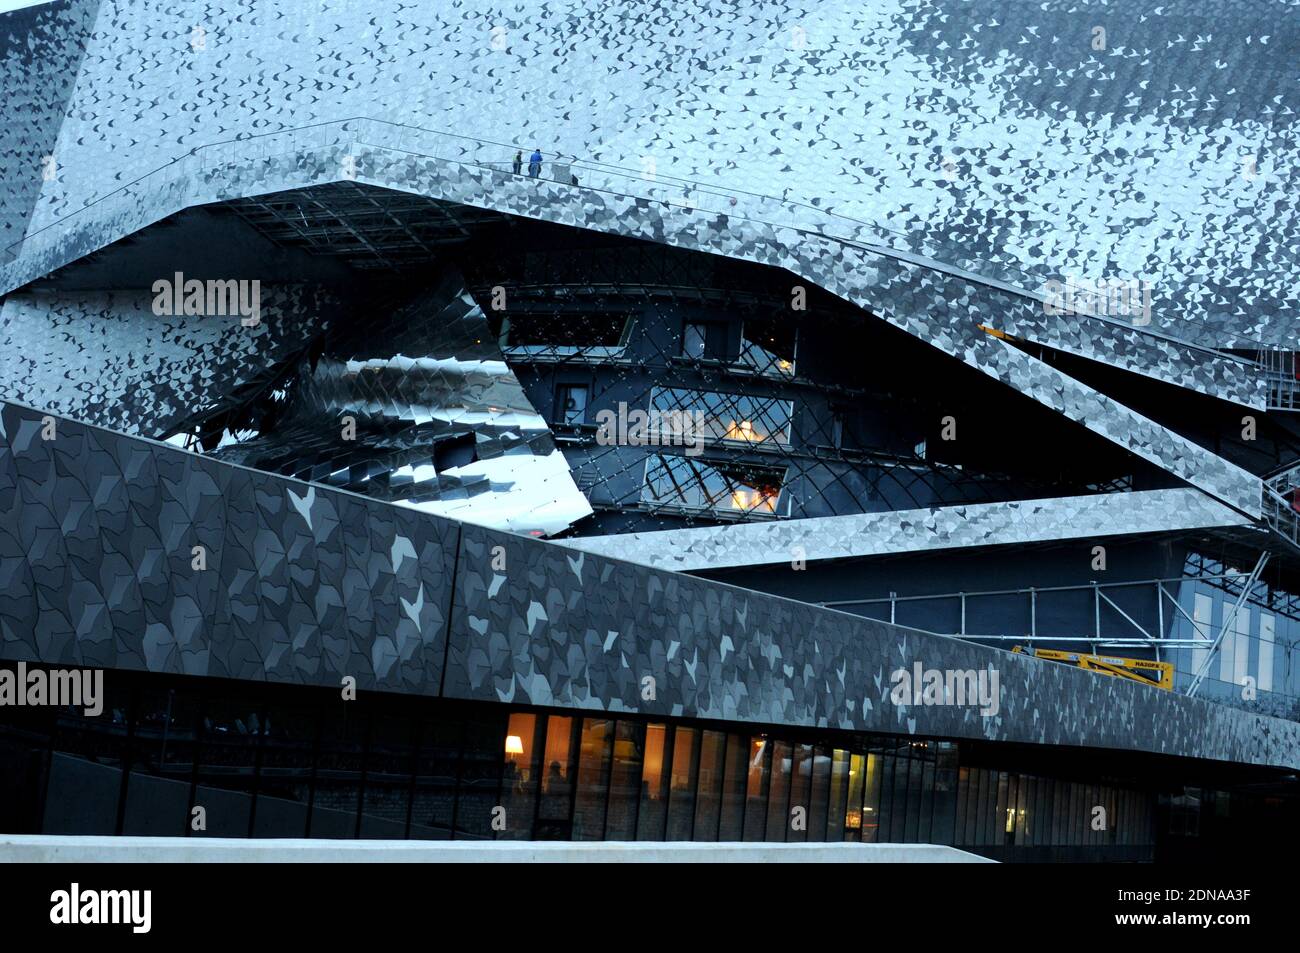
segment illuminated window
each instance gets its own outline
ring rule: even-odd
[[[707,462],[684,456],[655,455],[648,459],[642,502],[688,509],[710,510],[746,514],[773,515],[783,511],[782,488],[785,470],[716,461]]]
[[[790,377],[794,376],[797,333],[788,315],[766,318],[749,318],[743,322],[740,362],[759,374],[779,377]]]
[[[711,441],[733,441],[753,445],[768,443],[789,445],[794,403],[776,398],[670,388],[655,388],[651,396],[651,408],[663,415],[676,415],[668,419],[688,421],[700,431],[698,438]]]

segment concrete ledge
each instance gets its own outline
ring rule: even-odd
[[[927,845],[829,843],[803,844],[660,842],[445,842],[370,840],[278,839],[24,835],[0,835],[0,863],[214,863],[239,862],[362,863],[387,862],[451,863],[931,863],[991,862],[985,858],[950,847]]]

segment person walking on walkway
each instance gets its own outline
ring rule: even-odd
[[[516,152],[513,162],[512,170],[514,175],[520,175],[522,170],[522,150]]]
[[[535,178],[540,174],[542,163],[542,155],[539,149],[535,149],[530,157],[529,164],[529,176]]]

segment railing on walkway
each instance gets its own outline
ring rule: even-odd
[[[864,246],[868,249],[996,285],[1018,296],[1042,302],[1045,283],[1060,276],[1026,270],[1009,261],[992,261],[963,253],[954,247],[934,248],[914,233],[855,218],[818,203],[761,194],[730,186],[664,174],[648,158],[641,169],[631,169],[585,157],[546,155],[540,178],[609,192],[695,210],[722,214],[769,226],[793,228]],[[184,185],[198,176],[219,174],[224,167],[247,162],[249,156],[267,158],[361,145],[440,160],[470,164],[511,175],[514,153],[523,151],[522,170],[526,177],[531,148],[379,119],[353,116],[265,133],[249,134],[201,145],[105,194],[65,210],[52,205],[54,217],[3,249],[5,262],[34,254],[63,238],[66,226],[94,208],[102,217],[130,209],[147,190],[156,192],[169,184]],[[1251,363],[1199,342],[1147,326],[1138,327],[1108,316],[1083,316],[1089,319],[1128,329],[1193,350]],[[1177,325],[1209,327],[1202,321],[1185,317],[1177,319]]]
[[[1285,687],[1258,690],[1259,702],[1248,701],[1239,684],[1209,678],[1226,638],[1241,638],[1238,618],[1249,603],[1286,618],[1300,620],[1294,605],[1273,603],[1259,577],[1267,552],[1251,571],[1200,572],[1195,575],[1114,583],[955,592],[823,602],[823,606],[840,609],[936,635],[1011,649],[1015,645],[1064,648],[1094,654],[1121,654],[1126,649],[1150,650],[1156,659],[1180,664],[1175,690],[1184,694],[1197,694],[1197,689],[1206,686],[1216,702],[1300,721],[1300,700]],[[1179,602],[1182,583],[1203,582],[1225,592],[1220,621],[1195,617]],[[1043,615],[1083,610],[1085,601],[1091,608],[1091,620],[1071,628],[1043,622]],[[998,633],[980,632],[967,616],[987,615],[992,607],[1003,617],[1016,617]],[[1243,658],[1263,658],[1263,634],[1248,636],[1253,648],[1233,647],[1232,665]],[[1280,635],[1267,641],[1268,659],[1277,651],[1296,652]],[[1155,616],[1150,629],[1133,616]],[[1164,637],[1179,627],[1191,637]],[[913,608],[928,607],[929,621]],[[1284,674],[1293,671],[1289,661],[1279,667]],[[940,624],[944,618],[954,619],[950,628]],[[1014,627],[1022,628],[1021,634],[1005,634]],[[1145,599],[1144,608],[1137,608],[1134,601]]]
[[[1262,514],[1265,523],[1292,546],[1300,550],[1300,513],[1297,509],[1300,504],[1300,463],[1265,478]]]
[[[1293,349],[1274,348],[1259,352],[1257,358],[1268,384],[1267,405],[1268,409],[1295,411],[1300,409],[1300,355]]]

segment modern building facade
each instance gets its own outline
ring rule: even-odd
[[[69,0],[0,16],[0,77],[15,120],[4,130],[0,305],[0,830],[25,832],[469,839],[852,841],[954,844],[1001,860],[1155,860],[1220,857],[1295,829],[1300,812],[1300,366],[1294,111],[1286,106],[1296,27],[1265,3],[1209,31],[1194,8],[1144,12],[1140,39],[1113,6],[984,9],[697,3],[682,11],[574,0],[561,14],[484,3],[442,11],[333,2],[215,12],[200,5]],[[2,692],[5,672],[53,685],[72,671],[102,673],[102,705]]]

